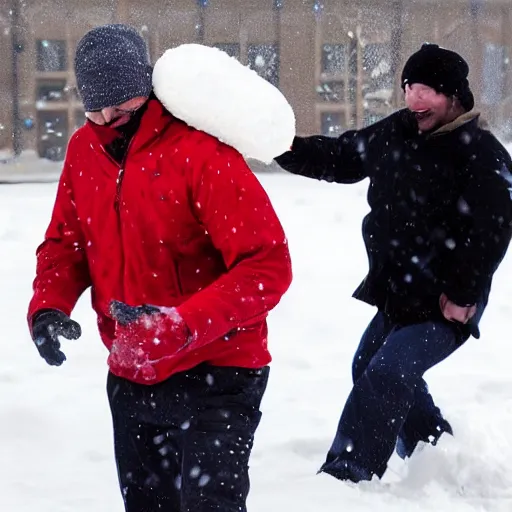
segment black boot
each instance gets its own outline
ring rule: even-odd
[[[442,418],[434,429],[432,429],[429,435],[422,434],[417,431],[411,432],[406,429],[402,429],[397,441],[396,448],[397,454],[404,460],[411,457],[417,446],[420,441],[431,444],[435,446],[444,432],[453,436],[453,430],[448,421]]]

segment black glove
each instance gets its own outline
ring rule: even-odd
[[[78,339],[81,335],[81,328],[79,324],[71,319],[61,311],[52,309],[48,309],[36,313],[33,320],[32,327],[32,338],[40,354],[50,366],[59,366],[66,360],[66,356],[60,349],[60,343],[57,337],[62,336],[68,339]]]
[[[160,313],[161,309],[155,306],[149,305],[131,306],[119,301],[114,300],[110,304],[110,313],[115,320],[121,325],[125,326],[137,320],[144,315],[150,315]]]

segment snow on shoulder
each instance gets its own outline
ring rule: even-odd
[[[274,86],[222,50],[198,44],[184,44],[166,51],[155,63],[153,74],[153,88],[156,96],[173,115],[195,128],[205,132],[236,149],[246,158],[252,158],[269,164],[276,157],[289,150],[295,134],[295,116],[292,108],[282,93]]]

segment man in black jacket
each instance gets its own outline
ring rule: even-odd
[[[383,476],[395,447],[402,458],[410,457],[420,441],[436,444],[442,433],[454,433],[434,403],[423,376],[426,371],[450,355],[471,336],[480,337],[478,324],[488,300],[493,275],[507,251],[512,231],[511,160],[506,150],[492,134],[479,126],[479,114],[473,111],[474,99],[468,84],[468,64],[457,53],[427,43],[406,62],[401,78],[407,108],[367,128],[346,132],[337,139],[319,136],[295,138],[292,149],[275,160],[285,169],[302,176],[339,183],[355,183],[369,177],[368,200],[371,210],[364,220],[362,230],[369,261],[369,272],[353,296],[379,309],[363,336],[353,362],[353,387],[341,416],[336,436],[321,470],[339,479],[357,482]]]

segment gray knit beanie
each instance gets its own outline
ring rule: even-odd
[[[149,61],[146,43],[136,30],[131,27],[120,24],[110,24],[97,27],[88,32],[78,43],[75,56],[75,71],[78,89],[86,112],[96,111],[108,107],[118,105],[138,96],[149,96],[152,89],[152,68]]]

